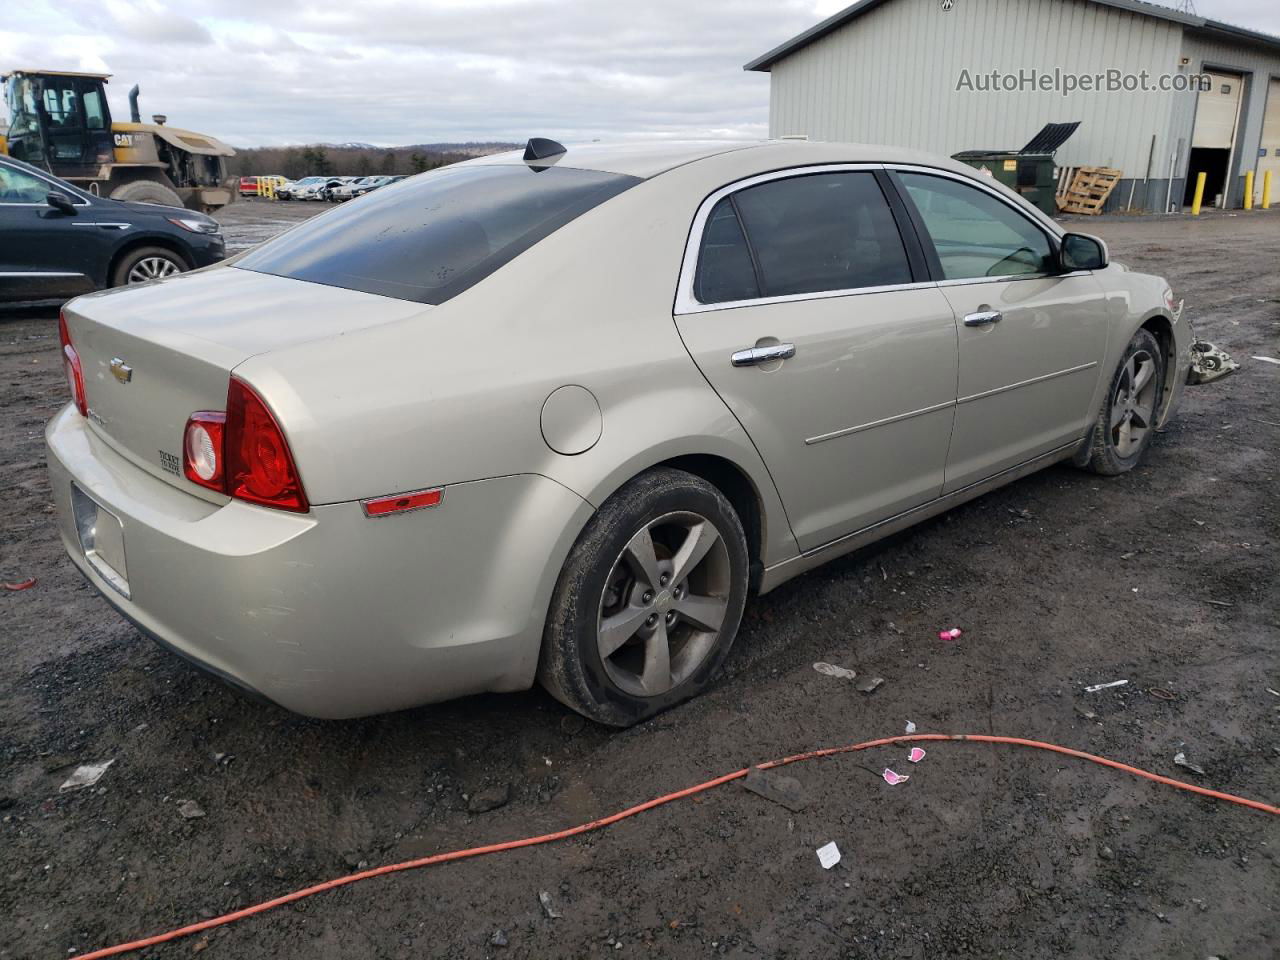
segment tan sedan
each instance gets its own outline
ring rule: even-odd
[[[997,183],[951,161],[890,148],[786,141],[570,147],[533,139],[525,152],[487,157],[413,177],[308,221],[223,266],[71,302],[61,325],[72,402],[47,427],[49,463],[63,541],[72,560],[122,614],[170,649],[294,711],[342,718],[541,682],[565,704],[607,724],[631,724],[706,689],[729,653],[748,595],[1030,472],[1065,459],[1109,475],[1133,468],[1179,402],[1194,338],[1165,281],[1110,263],[1102,242],[1063,229]]]

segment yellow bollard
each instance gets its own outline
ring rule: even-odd
[[[1191,212],[1193,216],[1198,216],[1200,213],[1206,178],[1206,172],[1202,171],[1197,176],[1196,184]]]
[[[1251,210],[1253,206],[1253,197],[1254,175],[1254,171],[1247,171],[1245,175],[1245,193],[1243,203],[1243,210]]]
[[[1269,209],[1270,205],[1272,171],[1268,170],[1264,172],[1261,203],[1262,209]]]

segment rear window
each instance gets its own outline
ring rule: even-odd
[[[561,167],[532,168],[521,164],[442,168],[389,186],[305,223],[261,245],[236,262],[238,268],[428,304],[439,304],[459,294],[581,214],[641,181],[636,177]]]

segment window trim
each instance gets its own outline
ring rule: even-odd
[[[887,168],[883,163],[859,162],[855,163],[825,163],[780,169],[750,176],[722,186],[703,199],[694,216],[681,265],[673,311],[674,315],[685,315],[754,306],[862,295],[937,286],[935,279],[927,278],[906,283],[781,295],[715,303],[703,303],[697,299],[694,290],[702,239],[711,210],[725,197],[763,183],[817,174],[855,172],[883,173]],[[899,233],[909,265],[914,269],[911,248],[913,238],[905,232],[892,199],[886,192],[885,199]],[[877,184],[884,193],[886,184],[877,176]],[[744,235],[750,248],[752,242],[744,227]]]
[[[942,287],[1022,280],[1071,277],[1086,275],[1092,271],[1017,273],[997,276],[947,279],[943,271],[933,241],[921,214],[897,174],[911,173],[948,179],[971,187],[991,197],[1045,235],[1053,257],[1058,257],[1062,238],[1066,233],[1055,221],[1038,219],[1043,215],[1036,209],[1037,219],[1031,216],[1008,198],[992,187],[973,178],[939,168],[909,164],[887,164],[886,170],[914,225],[936,285]]]

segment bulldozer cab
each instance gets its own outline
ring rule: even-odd
[[[0,137],[0,150],[97,194],[120,200],[157,203],[210,211],[231,202],[234,197],[224,161],[236,151],[212,137],[167,125],[166,116],[155,115],[151,124],[141,122],[136,84],[129,93],[130,117],[126,123],[112,120],[104,89],[110,75],[61,71],[17,70],[2,77],[9,126],[6,137]]]
[[[8,117],[7,147],[10,155],[61,177],[71,179],[94,178],[103,165],[113,162],[112,124],[104,88],[108,75],[78,73],[14,71],[3,78]]]

